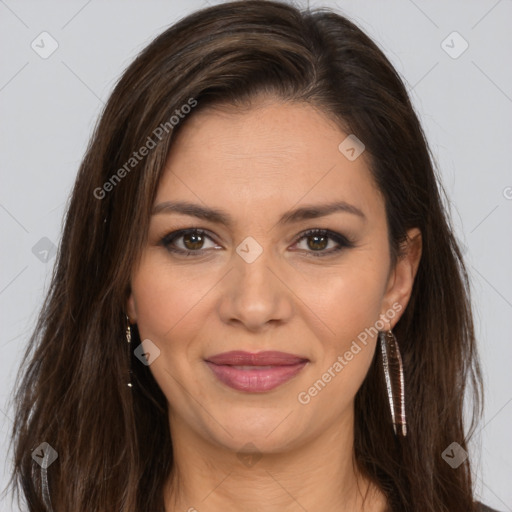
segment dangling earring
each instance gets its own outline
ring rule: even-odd
[[[407,435],[407,426],[405,408],[404,381],[402,361],[397,340],[391,329],[387,331],[379,331],[379,337],[383,363],[383,367],[386,383],[389,402],[395,435],[400,435],[404,437]]]
[[[128,344],[129,366],[129,370],[130,380],[127,386],[131,388],[133,387],[132,380],[131,356],[131,328],[129,318],[130,317],[126,316],[127,323],[126,334],[125,332],[126,338],[126,340]]]

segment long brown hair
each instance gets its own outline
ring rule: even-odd
[[[209,105],[227,103],[243,108],[259,93],[267,93],[285,101],[309,102],[337,122],[344,132],[354,134],[364,142],[375,182],[384,196],[391,250],[396,262],[408,228],[418,227],[422,233],[423,251],[410,302],[395,328],[404,364],[409,435],[403,440],[394,436],[377,352],[355,402],[355,460],[359,469],[384,491],[393,511],[467,512],[475,509],[469,459],[455,470],[442,459],[442,453],[454,440],[465,450],[482,408],[482,384],[475,343],[466,268],[447,213],[446,200],[428,145],[403,83],[383,52],[354,23],[328,10],[303,11],[279,2],[253,0],[220,4],[191,14],[166,30],[144,49],[123,74],[105,107],[82,162],[71,197],[51,285],[17,377],[15,425],[13,429],[14,465],[12,480],[26,498],[30,511],[112,512],[164,511],[163,488],[173,464],[166,399],[149,370],[128,351],[125,339],[125,307],[130,288],[130,275],[145,245],[150,213],[161,174],[175,135],[194,113]],[[58,453],[58,459],[44,471],[34,461],[31,453],[45,441]],[[463,401],[468,387],[473,419],[466,435],[463,420]],[[127,387],[130,365],[133,369],[134,388]],[[136,328],[131,346],[141,343]]]

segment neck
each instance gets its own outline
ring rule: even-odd
[[[357,512],[385,512],[386,500],[382,492],[358,471],[353,458],[353,422],[349,421],[315,438],[309,439],[300,446],[278,452],[262,453],[248,448],[241,454],[208,441],[174,418],[172,422],[174,467],[165,490],[166,512],[196,511],[221,512],[234,509],[246,512],[301,512],[315,510],[329,510]]]

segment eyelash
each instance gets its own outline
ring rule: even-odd
[[[324,229],[311,229],[302,233],[296,241],[294,245],[311,236],[315,236],[327,237],[336,242],[339,246],[328,251],[323,250],[317,251],[306,251],[311,257],[325,257],[339,252],[344,248],[351,248],[356,247],[354,243],[346,237],[338,233]],[[194,233],[208,238],[213,241],[212,237],[204,230],[199,228],[190,228],[175,231],[166,235],[160,240],[159,244],[166,248],[170,252],[179,254],[185,256],[197,256],[201,254],[201,249],[194,251],[179,249],[171,246],[171,243],[177,239],[187,234]]]

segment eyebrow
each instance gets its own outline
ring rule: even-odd
[[[155,206],[152,211],[152,215],[164,213],[178,213],[195,217],[215,223],[222,224],[229,228],[233,227],[234,222],[230,214],[220,209],[207,207],[184,201],[165,201]],[[355,215],[366,221],[367,219],[365,215],[359,208],[344,201],[338,201],[325,204],[304,206],[284,213],[276,224],[281,225],[296,223],[300,221],[322,217],[338,212],[343,212]]]

